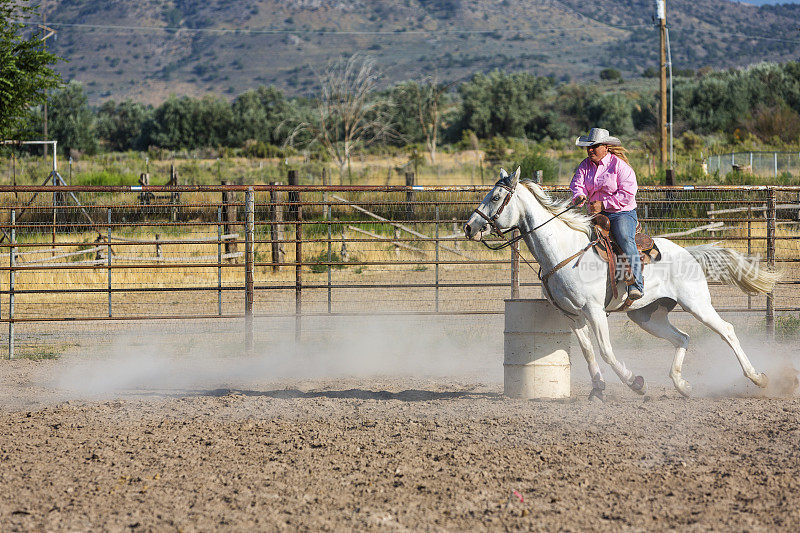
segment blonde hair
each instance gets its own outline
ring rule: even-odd
[[[626,154],[627,154],[627,150],[623,146],[611,145],[607,145],[608,152],[614,155],[625,162],[630,164]]]

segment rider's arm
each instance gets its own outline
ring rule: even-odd
[[[604,207],[616,211],[622,210],[633,202],[638,189],[635,173],[631,167],[619,159],[616,166],[617,184],[617,190],[603,199]]]
[[[586,188],[585,183],[585,178],[587,174],[587,170],[584,160],[577,168],[570,184],[570,188],[573,196],[573,200],[581,196],[588,197],[589,193]]]

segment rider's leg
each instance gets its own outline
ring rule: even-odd
[[[611,223],[611,231],[614,238],[624,253],[631,266],[632,274],[634,278],[634,283],[631,287],[636,287],[639,291],[644,292],[641,260],[635,242],[635,233],[638,220],[636,210],[629,211],[625,211],[614,213],[606,213]]]

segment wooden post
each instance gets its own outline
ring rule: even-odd
[[[223,190],[222,195],[222,218],[224,222],[224,234],[227,235],[234,233],[237,219],[237,206],[233,205],[235,202],[235,194],[233,191]],[[224,244],[225,254],[233,254],[237,252],[237,244],[236,239],[225,239]],[[222,185],[226,187],[230,185],[230,181],[222,181]],[[233,261],[232,258],[228,260]]]
[[[171,216],[171,221],[176,223],[178,215],[178,208],[177,206],[180,202],[180,192],[170,192]],[[173,163],[170,167],[170,178],[166,186],[172,187],[176,187],[179,185],[178,180],[178,173],[175,168]]]
[[[245,197],[246,218],[245,237],[245,314],[246,328],[245,333],[246,341],[245,343],[247,352],[252,354],[253,346],[253,311],[254,289],[253,275],[254,251],[253,243],[254,229],[254,200],[253,189],[249,188],[246,192]]]
[[[11,246],[9,251],[9,316],[8,356],[10,360],[14,358],[15,342],[14,308],[15,302],[15,254],[16,250],[14,245],[16,244],[16,209],[11,209],[11,235],[10,240]]]
[[[752,206],[750,203],[748,206],[747,237],[747,255],[752,257],[752,216],[753,218],[752,210]],[[752,309],[752,295],[748,294],[748,309]]]
[[[346,243],[346,233],[345,226],[346,225],[342,224],[341,229],[341,261],[346,262],[349,257],[347,250]]]
[[[218,309],[218,315],[222,316],[222,237],[223,233],[222,218],[222,206],[218,206],[217,213],[217,234],[218,238],[217,247],[217,253],[218,263],[217,267]]]
[[[413,204],[414,198],[414,192],[409,188],[414,187],[415,183],[415,173],[408,171],[405,174],[405,183],[409,190],[407,190],[406,195],[407,208],[406,210],[409,216],[413,218],[414,208]]]
[[[108,317],[112,317],[112,294],[111,290],[112,286],[112,261],[111,238],[112,211],[110,207],[107,210],[107,219],[108,223],[107,228],[107,234],[106,238],[107,242],[107,276],[108,298]]]
[[[767,215],[767,263],[769,267],[774,269],[775,263],[775,233],[776,211],[776,192],[774,188],[768,188]],[[774,289],[767,294],[766,309],[766,318],[767,330],[770,335],[774,335]]]
[[[295,290],[296,300],[295,323],[295,338],[296,342],[300,341],[301,336],[302,292],[302,263],[303,259],[302,252],[302,240],[303,236],[302,219],[302,206],[297,205],[296,217],[295,258]]]
[[[299,198],[299,194],[297,190],[288,192],[288,203],[289,201],[288,211],[290,219],[296,220]],[[295,187],[299,185],[298,180],[298,175],[297,170],[288,170],[287,177],[287,181],[289,186]]]
[[[435,205],[435,311],[439,313],[439,285],[440,281],[439,272],[439,252],[440,248],[439,233],[439,204],[438,201]]]
[[[277,273],[280,268],[278,264],[283,262],[284,253],[283,249],[282,238],[283,205],[280,205],[281,199],[280,191],[273,189],[270,189],[270,230],[271,252],[272,271]],[[271,182],[270,185],[275,186],[280,185],[280,182]]]
[[[323,193],[323,202],[325,205],[325,219],[327,222],[327,280],[327,310],[329,314],[332,312],[332,233],[332,219],[331,206],[329,202],[328,193],[326,189]],[[323,168],[323,172],[322,176],[323,182],[323,186],[328,187],[329,183],[328,173],[326,168]]]

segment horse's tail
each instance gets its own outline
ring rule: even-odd
[[[746,293],[754,295],[769,293],[780,278],[782,273],[764,267],[758,258],[750,257],[731,249],[710,244],[686,247],[686,249],[701,266],[707,279],[736,286]]]

